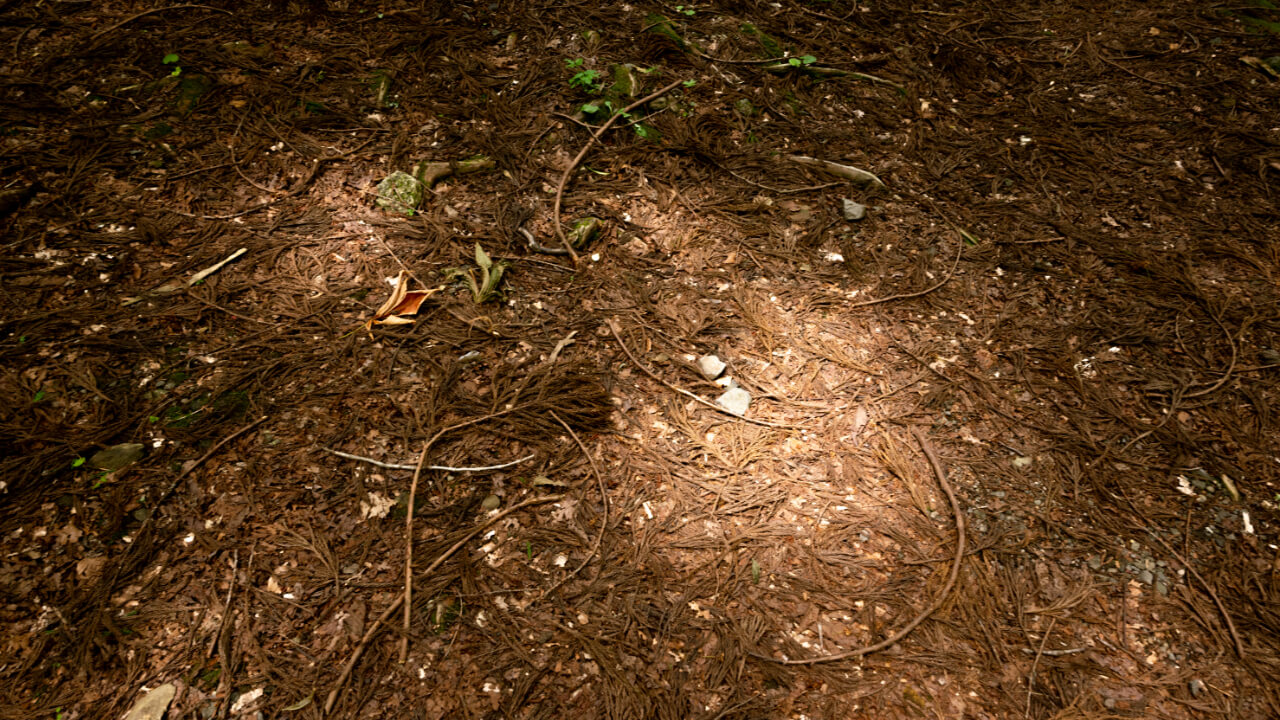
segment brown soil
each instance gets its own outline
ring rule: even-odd
[[[118,718],[161,683],[178,690],[167,717],[641,718],[1270,718],[1280,716],[1280,435],[1273,409],[1280,379],[1279,81],[1266,60],[1280,54],[1280,13],[1263,3],[1094,3],[722,2],[702,4],[332,2],[279,9],[216,1],[163,7],[136,2],[0,2],[3,254],[0,258],[0,537],[0,718]],[[440,180],[411,218],[375,207],[375,185],[392,171],[483,155],[496,167]],[[677,84],[616,123],[574,163],[608,112],[576,75],[633,63],[637,97]],[[695,369],[700,355],[717,354],[753,400],[743,419],[709,408],[723,391]],[[407,325],[368,324],[401,273],[413,289],[437,288]],[[475,268],[476,244],[507,266],[496,298],[480,303],[446,268]],[[574,259],[535,251],[522,233],[559,248],[556,229],[590,214],[607,228]],[[143,458],[111,473],[85,460],[119,443],[142,443]],[[789,159],[795,154],[862,168],[884,180],[880,189]],[[412,466],[505,466],[476,472],[385,468],[328,451]],[[842,218],[843,198],[868,206],[865,220]],[[196,284],[192,276],[246,250]]]

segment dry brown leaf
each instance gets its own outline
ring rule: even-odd
[[[427,290],[408,291],[409,278],[407,272],[402,270],[399,274],[394,288],[390,297],[378,308],[373,317],[366,324],[366,329],[371,329],[373,325],[387,325],[391,326],[411,324],[413,320],[409,317],[417,314],[425,300],[441,290],[443,286]]]

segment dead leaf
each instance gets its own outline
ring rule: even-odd
[[[392,326],[410,324],[414,321],[408,316],[414,316],[418,313],[424,301],[441,290],[444,286],[439,287],[428,290],[408,290],[409,280],[408,273],[402,270],[399,274],[391,295],[378,309],[373,317],[366,324],[366,331],[376,324]]]

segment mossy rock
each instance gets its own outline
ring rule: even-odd
[[[670,20],[661,14],[651,13],[645,17],[645,24],[648,32],[655,34],[668,39],[675,43],[680,50],[687,51],[689,45],[685,40],[674,28]]]
[[[397,171],[387,176],[377,187],[377,206],[386,210],[408,216],[413,216],[422,202],[425,192],[425,186],[423,182],[409,173]]]
[[[575,248],[580,248],[588,244],[599,236],[603,228],[603,224],[601,220],[595,217],[588,217],[577,220],[573,223],[567,235],[570,244]]]
[[[178,84],[178,96],[175,102],[175,108],[180,115],[189,115],[196,107],[202,97],[215,87],[215,82],[207,76],[199,74],[194,74],[182,77]]]
[[[784,51],[781,45],[773,38],[759,29],[753,23],[742,23],[741,28],[743,34],[758,41],[762,48],[764,57],[769,58],[776,58],[784,55]]]

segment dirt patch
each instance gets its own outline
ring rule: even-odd
[[[151,687],[175,685],[169,717],[698,717],[1274,717],[1280,714],[1280,458],[1272,406],[1280,376],[1277,31],[1280,15],[1267,4],[945,5],[819,3],[674,5],[308,3],[302,8],[70,3],[3,5],[0,300],[0,446],[3,717],[119,718]],[[421,305],[378,314],[396,282],[424,292]],[[379,183],[398,170],[402,187],[412,208],[376,204]],[[731,387],[750,401],[741,417],[716,404]],[[571,224],[591,216],[604,231],[574,244]],[[721,376],[697,366],[707,354],[727,363]]]

